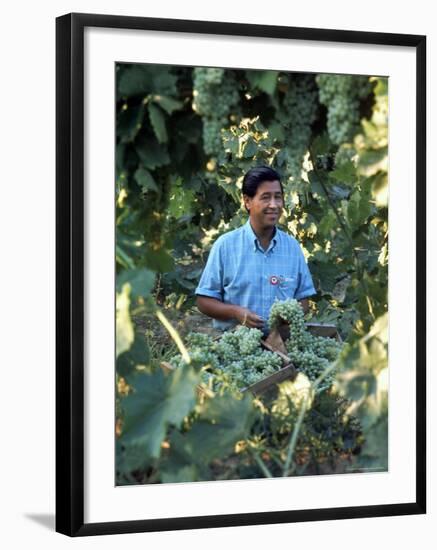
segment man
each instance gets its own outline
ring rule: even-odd
[[[300,301],[305,312],[308,308],[308,297],[315,294],[312,279],[299,244],[293,237],[280,230],[276,226],[283,208],[283,190],[278,173],[269,167],[261,166],[249,170],[243,180],[242,192],[245,207],[249,214],[249,220],[241,227],[220,236],[211,249],[207,263],[195,292],[197,296],[197,307],[203,313],[213,318],[215,327],[224,330],[232,327],[239,323],[250,328],[259,328],[266,333],[268,329],[267,322],[271,306],[275,300],[294,298]]]

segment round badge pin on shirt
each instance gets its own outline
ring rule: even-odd
[[[271,276],[270,279],[270,283],[273,285],[277,285],[278,283],[278,278],[275,276]]]

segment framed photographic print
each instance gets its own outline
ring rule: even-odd
[[[56,530],[71,536],[183,529],[425,513],[425,302],[425,97],[425,36],[86,14],[70,14],[57,18],[57,419]]]

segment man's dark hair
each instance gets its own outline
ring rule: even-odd
[[[242,194],[252,198],[256,195],[257,190],[260,184],[266,181],[279,181],[282,193],[283,193],[283,189],[280,177],[278,173],[270,167],[266,166],[258,166],[249,170],[245,175],[243,179]]]

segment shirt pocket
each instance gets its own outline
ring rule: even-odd
[[[276,287],[276,293],[278,298],[283,299],[294,298],[297,286],[297,277],[289,276],[291,277],[280,277],[278,283]]]

